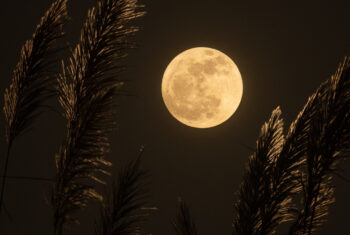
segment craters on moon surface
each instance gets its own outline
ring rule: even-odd
[[[236,110],[241,100],[243,88],[241,76],[237,67],[231,59],[221,52],[210,48],[198,47],[183,52],[174,58],[168,66],[164,74],[162,84],[162,95],[166,106],[171,114],[179,121],[191,127],[204,128],[212,127],[220,124],[228,119]]]

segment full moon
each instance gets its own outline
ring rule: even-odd
[[[230,118],[239,106],[243,92],[243,85],[241,75],[235,63],[225,54],[215,49],[204,47],[197,47],[185,51],[176,56],[167,67],[164,73],[161,86],[162,96],[165,104],[172,116],[182,123],[188,126],[198,128],[208,128],[216,126],[224,122]]]

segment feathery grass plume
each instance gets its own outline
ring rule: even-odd
[[[317,116],[318,105],[317,94],[325,89],[323,83],[318,91],[309,98],[303,109],[298,115],[296,119],[291,125],[281,148],[280,153],[276,156],[274,161],[269,163],[270,165],[265,173],[263,177],[269,177],[271,186],[270,190],[271,194],[265,194],[269,199],[263,200],[259,200],[259,194],[255,193],[245,205],[246,208],[241,213],[237,207],[238,217],[245,211],[247,220],[241,220],[241,225],[236,218],[234,225],[238,234],[265,234],[274,233],[274,229],[277,225],[293,219],[297,209],[293,202],[293,197],[302,190],[302,186],[300,178],[301,173],[300,169],[306,160],[305,158],[308,147],[307,141],[313,121]],[[269,230],[261,229],[264,225],[259,221],[255,214],[257,209],[256,208],[258,204],[264,209],[265,218],[271,219],[271,221],[266,220],[265,224],[270,225]],[[249,188],[245,191],[241,191],[241,195],[246,194],[248,197]],[[254,209],[248,209],[252,204]],[[251,227],[256,224],[259,227]],[[257,183],[258,188],[262,187]],[[255,179],[250,179],[251,183]],[[249,213],[253,213],[251,218]],[[260,230],[260,233],[255,232]]]
[[[296,119],[291,125],[282,149],[266,172],[264,177],[269,177],[271,181],[271,194],[264,194],[271,198],[267,200],[260,200],[259,194],[255,193],[254,197],[247,201],[244,207],[238,208],[238,219],[245,210],[247,220],[240,220],[243,225],[238,223],[239,219],[234,222],[237,234],[269,234],[269,230],[258,230],[263,225],[263,221],[256,222],[258,218],[252,216],[250,220],[249,214],[254,215],[259,204],[264,210],[264,214],[273,221],[267,223],[276,225],[292,219],[297,212],[297,217],[288,234],[311,234],[326,220],[328,204],[334,201],[333,196],[333,189],[330,182],[336,161],[340,156],[349,152],[350,142],[350,123],[349,114],[350,106],[349,58],[346,58],[336,75],[322,84],[310,98]],[[303,208],[299,211],[292,203],[293,196],[303,189]],[[249,187],[246,192],[241,190],[240,198],[244,194],[248,197]],[[307,177],[302,171],[304,167],[307,171]],[[237,231],[237,227],[246,229]],[[259,225],[252,229],[252,224]]]
[[[12,145],[16,137],[20,135],[29,128],[34,120],[40,113],[42,107],[47,98],[53,94],[49,88],[53,80],[50,79],[49,70],[50,66],[56,61],[53,55],[56,51],[53,43],[63,35],[62,27],[67,18],[67,8],[66,6],[67,0],[56,0],[46,12],[37,26],[30,40],[26,41],[22,48],[19,61],[14,71],[12,81],[9,88],[5,89],[4,100],[4,105],[3,109],[5,117],[5,123],[7,146],[7,154],[5,160],[5,165],[2,178],[2,183],[0,201],[0,215],[1,212],[8,166],[9,162],[9,156]]]
[[[145,14],[139,11],[140,7],[135,0],[99,0],[96,6],[89,11],[81,33],[80,40],[72,54],[67,67],[63,62],[63,71],[58,78],[59,101],[63,109],[64,115],[67,120],[67,132],[66,139],[56,157],[56,165],[57,169],[56,182],[51,197],[51,202],[54,212],[54,222],[55,234],[61,235],[64,226],[69,222],[79,222],[71,217],[73,213],[85,207],[90,199],[102,200],[102,196],[96,192],[94,188],[86,179],[103,183],[103,181],[97,178],[96,173],[109,174],[104,168],[112,164],[104,159],[109,149],[108,135],[115,125],[113,117],[114,99],[118,89],[122,84],[118,77],[122,67],[119,62],[126,56],[126,49],[133,47],[133,43],[127,41],[128,37],[136,32],[139,28],[128,26],[129,21]]]
[[[119,172],[118,181],[113,183],[112,190],[104,200],[102,204],[101,216],[100,220],[96,225],[95,234],[100,235],[124,235],[141,234],[140,229],[140,224],[145,220],[148,215],[147,211],[154,210],[154,208],[146,208],[146,200],[148,196],[148,192],[145,187],[148,176],[148,172],[140,168],[141,152],[140,155],[137,159],[130,162],[123,168]]]
[[[304,153],[306,157],[306,174],[302,174],[301,181],[303,190],[302,207],[295,221],[290,228],[289,234],[313,234],[321,225],[327,221],[328,207],[334,200],[334,187],[331,186],[332,174],[336,169],[336,163],[349,152],[350,146],[350,58],[346,58],[340,66],[335,74],[328,80],[322,84],[320,88],[315,94],[317,101],[317,112],[313,119],[306,139],[307,151]]]
[[[181,199],[179,199],[179,207],[178,212],[176,218],[173,222],[173,226],[175,230],[178,235],[197,235],[197,231],[196,227],[195,222],[190,213],[190,210],[186,203]]]
[[[280,153],[271,164],[270,169],[269,176],[271,180],[271,202],[265,201],[267,204],[264,205],[265,209],[265,214],[269,215],[270,218],[274,217],[272,223],[276,226],[279,224],[289,221],[293,219],[297,210],[296,206],[293,202],[293,198],[301,191],[302,187],[300,179],[301,172],[300,169],[305,162],[305,152],[308,150],[307,141],[312,122],[317,115],[318,104],[317,97],[314,93],[308,100],[301,112],[298,115],[295,121],[291,124]],[[318,89],[322,91],[322,86]]]
[[[273,112],[268,122],[263,125],[258,139],[256,145],[256,149],[253,155],[250,156],[238,197],[238,201],[235,206],[236,212],[237,214],[233,224],[236,234],[242,235],[261,234],[273,234],[275,227],[279,222],[279,215],[284,212],[278,209],[284,205],[280,205],[275,199],[275,196],[272,187],[272,178],[273,166],[281,151],[284,143],[283,128],[283,122],[281,118],[281,112],[278,106]]]

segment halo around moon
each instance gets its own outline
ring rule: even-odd
[[[238,107],[242,98],[243,90],[243,84],[241,75],[235,63],[225,54],[215,49],[204,47],[197,47],[185,51],[176,56],[167,67],[164,73],[161,86],[162,96],[165,104],[172,116],[182,123],[189,126],[197,128],[208,128],[216,126],[224,122],[231,117]]]

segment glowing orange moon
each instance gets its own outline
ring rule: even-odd
[[[176,56],[167,67],[163,76],[161,88],[162,96],[165,104],[172,116],[182,123],[191,127],[200,128],[208,128],[216,126],[224,122],[231,117],[238,107],[242,98],[243,90],[243,84],[241,75],[235,63],[225,54],[215,49],[204,47],[197,47],[185,51]]]

